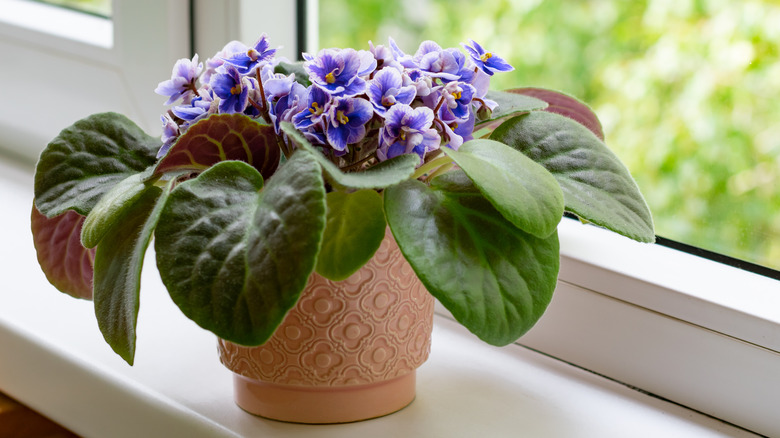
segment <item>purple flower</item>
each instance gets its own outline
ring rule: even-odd
[[[249,83],[246,83],[236,68],[231,63],[223,66],[225,72],[216,74],[212,77],[210,85],[216,95],[221,99],[219,103],[219,109],[220,113],[239,113],[243,112],[248,102]]]
[[[480,45],[473,40],[470,40],[473,46],[474,47],[462,44],[465,49],[469,52],[471,58],[476,64],[480,68],[486,73],[491,76],[496,72],[507,72],[515,69],[500,57],[490,52],[485,51]]]
[[[473,82],[475,75],[475,71],[472,64],[466,56],[460,51],[454,48],[445,50],[450,53],[454,60],[455,70],[455,75],[459,78],[456,80],[469,83]]]
[[[382,115],[391,107],[397,103],[409,105],[414,99],[416,95],[416,90],[414,85],[403,86],[403,78],[401,73],[397,70],[393,68],[387,68],[379,71],[369,83],[367,91],[368,96],[378,115]]]
[[[434,115],[432,109],[425,107],[412,108],[408,105],[395,105],[386,112],[385,123],[380,132],[380,144],[377,150],[377,156],[381,161],[400,155],[410,153],[416,153],[422,157],[428,152],[439,148],[441,139],[438,133],[432,126]]]
[[[161,138],[163,144],[159,150],[157,154],[157,158],[164,156],[178,137],[179,135],[179,127],[168,114],[161,116],[161,120],[163,124],[163,132]]]
[[[364,125],[373,117],[373,106],[365,99],[345,97],[340,97],[335,99],[325,116],[326,128],[325,132],[328,141],[335,150],[341,152],[346,150],[347,144],[359,142],[365,135],[366,130]]]
[[[398,47],[396,43],[392,38],[388,38],[389,44],[396,60],[398,62],[405,68],[417,68],[417,65],[414,60],[412,56],[406,54]]]
[[[206,68],[202,75],[201,80],[204,83],[209,83],[212,75],[216,74],[217,69],[224,64],[225,59],[241,52],[245,52],[250,49],[243,43],[234,40],[228,43],[217,53],[213,57],[206,60]]]
[[[248,73],[259,64],[274,57],[277,49],[269,49],[269,45],[267,40],[267,36],[264,32],[253,47],[243,52],[235,53],[230,57],[225,59],[225,62],[235,66],[240,74],[244,74]]]
[[[278,74],[273,76],[264,82],[264,88],[269,106],[269,114],[273,122],[277,133],[279,132],[279,128],[281,121],[290,121],[296,113],[301,112],[306,96],[306,88],[302,85],[294,80],[295,75],[291,74],[288,76]]]
[[[186,104],[197,94],[195,83],[203,68],[203,64],[198,62],[198,56],[197,54],[190,60],[185,58],[177,61],[174,66],[172,72],[171,79],[159,83],[154,93],[169,97],[165,105],[169,105],[182,98]]]
[[[441,50],[439,47],[439,50],[430,50],[419,57],[418,65],[421,70],[432,76],[451,81],[459,79],[458,73],[460,69],[454,54],[460,52],[449,50]],[[429,47],[426,49],[433,49],[433,47]]]
[[[391,67],[401,71],[403,70],[403,66],[399,62],[395,60],[395,56],[393,50],[383,45],[374,46],[370,40],[369,42],[370,52],[373,55],[377,62],[377,69],[382,69],[386,67]]]
[[[410,70],[406,70],[404,76],[405,82],[408,82],[416,88],[416,97],[424,97],[430,95],[434,87],[432,77],[424,74],[420,69],[412,69]]]
[[[473,139],[473,131],[475,120],[474,112],[471,112],[469,118],[464,123],[452,122],[451,124],[443,123],[442,125],[444,129],[444,138],[443,142],[446,142],[444,146],[457,150],[466,141]]]
[[[461,82],[450,82],[443,86],[436,87],[435,92],[424,98],[423,101],[428,107],[435,108],[439,105],[439,118],[446,123],[454,121],[459,123],[465,121],[470,117],[472,100],[476,93],[476,89],[472,85]],[[439,101],[443,101],[440,106]]]
[[[489,83],[492,75],[489,75],[482,70],[483,69],[475,69],[473,77],[471,81],[466,81],[475,87],[476,91],[476,97],[482,99],[485,97],[489,89]],[[472,63],[472,68],[474,68],[473,65]]]
[[[376,61],[370,53],[362,51],[367,57],[352,49],[322,49],[315,58],[308,54],[303,55],[306,62],[304,66],[312,83],[334,96],[344,96],[349,97],[364,93],[366,88],[366,81],[360,77],[361,73],[373,71],[376,65]],[[371,62],[373,60],[373,68]]]
[[[296,128],[300,130],[306,130],[316,124],[319,124],[330,102],[331,96],[320,88],[315,86],[310,86],[308,90],[307,104],[306,108],[293,117],[293,122]]]
[[[213,92],[206,88],[200,90],[200,95],[192,100],[189,105],[182,105],[173,107],[171,110],[175,116],[189,123],[196,121],[212,112],[211,108],[213,101]]]

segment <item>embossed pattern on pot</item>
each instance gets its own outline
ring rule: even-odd
[[[335,282],[313,273],[298,304],[293,308],[268,342],[258,347],[244,347],[223,340],[219,341],[220,360],[232,371],[248,378],[280,384],[329,387],[333,386],[366,384],[384,381],[412,372],[426,360],[430,351],[430,338],[434,301],[401,254],[388,228],[385,238],[375,256],[364,267],[344,281]]]

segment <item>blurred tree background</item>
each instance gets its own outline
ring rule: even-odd
[[[634,175],[653,212],[658,235],[780,270],[780,4],[775,0],[490,0],[320,0],[320,47],[367,48],[367,40],[383,45],[391,35],[405,52],[414,54],[420,41],[432,39],[444,47],[457,47],[471,39],[508,60],[517,70],[494,76],[491,88],[500,89],[527,86],[547,87],[565,92],[590,103],[603,122],[608,145],[621,157]]]

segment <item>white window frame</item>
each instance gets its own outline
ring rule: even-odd
[[[195,50],[204,59],[216,53],[229,41],[236,40],[249,44],[254,43],[262,33],[266,33],[273,47],[280,47],[276,55],[292,60],[299,59],[298,46],[307,51],[316,51],[318,27],[317,0],[305,0],[306,41],[301,44],[297,41],[297,24],[298,20],[297,7],[298,2],[291,0],[227,0],[216,2],[209,0],[194,0],[195,46]]]
[[[538,324],[517,343],[754,432],[770,436],[780,436],[777,408],[780,404],[780,300],[780,281],[658,245],[640,244],[595,227],[564,218],[559,228],[561,247],[561,267],[558,285],[552,303]]]
[[[561,244],[561,273],[553,302],[539,323],[518,342],[528,347],[739,426],[766,435],[780,435],[780,425],[775,416],[780,401],[780,285],[778,281],[660,246],[639,244],[591,226],[564,219],[559,228]],[[283,46],[280,55],[296,59],[296,1],[196,0],[114,0],[115,18],[112,48],[72,40],[0,21],[0,50],[10,42],[29,51],[25,56],[45,68],[58,60],[83,65],[75,71],[57,71],[50,84],[39,84],[40,74],[19,74],[15,66],[0,70],[0,81],[38,96],[41,86],[52,101],[66,99],[76,108],[67,115],[41,107],[41,102],[18,102],[0,107],[1,146],[27,158],[35,158],[47,141],[63,127],[92,112],[112,110],[127,114],[149,132],[159,132],[159,115],[163,99],[153,93],[154,85],[168,77],[175,59],[191,55],[189,34],[190,18],[195,30],[194,48],[204,60],[233,38],[251,44],[265,31],[274,45]],[[304,48],[316,52],[317,0],[307,0],[308,39]],[[87,71],[97,74],[93,81],[98,95],[81,102],[71,100],[87,90],[77,79]],[[120,82],[121,92],[106,93],[107,100],[100,100],[100,85]],[[192,18],[189,13],[190,3],[195,8]],[[4,59],[11,67],[15,60]]]
[[[94,22],[102,19],[55,7],[16,0],[0,0],[0,55],[4,60],[4,68],[0,70],[0,83],[5,84],[2,94],[5,104],[0,107],[0,147],[6,153],[17,155],[28,161],[34,160],[49,141],[61,130],[79,119],[96,112],[114,111],[126,114],[148,132],[159,134],[162,126],[159,117],[164,99],[153,92],[158,82],[169,77],[175,60],[189,55],[189,0],[113,0],[114,20],[95,27],[103,30],[95,35],[75,34],[85,22]],[[2,15],[15,7],[23,7],[33,17],[46,17],[46,22],[63,25],[36,29]],[[104,34],[107,24],[110,34]]]

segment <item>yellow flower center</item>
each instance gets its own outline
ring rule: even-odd
[[[309,111],[314,115],[318,115],[322,113],[322,110],[317,102],[313,102],[310,109],[309,107]]]
[[[253,62],[257,61],[259,53],[253,48],[252,48],[247,51],[247,55],[250,59]]]
[[[493,53],[487,52],[480,57],[480,58],[482,62],[487,62],[493,55],[491,54]]]
[[[241,94],[242,90],[242,88],[240,84],[236,84],[236,85],[232,87],[230,91],[232,95],[237,95]]]
[[[332,71],[325,76],[326,83],[331,84],[335,82],[335,77]]]
[[[462,95],[460,91],[456,91],[458,92],[452,93],[452,95],[456,100],[461,98]]]
[[[349,118],[345,115],[343,111],[339,110],[338,112],[337,110],[337,120],[338,120],[340,124],[345,124],[349,122]]]

